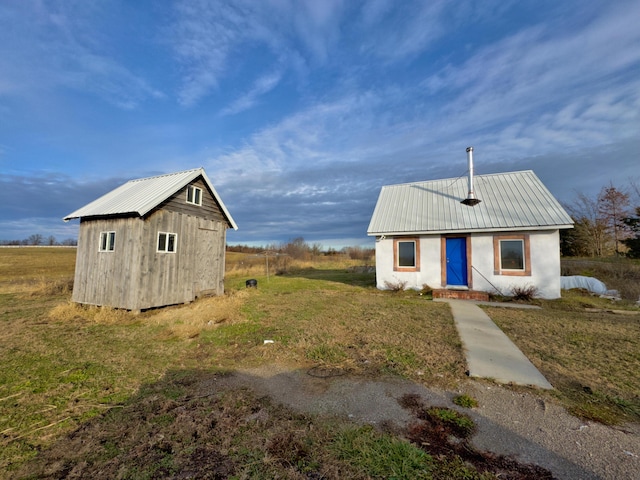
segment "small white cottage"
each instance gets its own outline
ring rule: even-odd
[[[536,286],[539,297],[551,299],[560,297],[560,259],[559,230],[573,227],[572,219],[532,171],[525,171],[473,176],[472,147],[468,151],[469,177],[416,182],[382,187],[367,233],[376,237],[376,265],[377,287],[381,289],[404,284],[406,288],[421,289],[425,285],[441,291],[438,296],[474,298],[473,292],[487,292],[509,295],[513,287]]]
[[[154,307],[191,302],[198,296],[209,294],[223,294],[224,288],[226,230],[237,226],[203,169],[190,170],[130,181],[66,216],[63,220],[80,219],[78,246],[72,301],[79,303],[114,307],[138,311]]]

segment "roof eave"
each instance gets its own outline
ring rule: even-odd
[[[559,225],[531,226],[524,227],[520,226],[493,228],[467,229],[443,230],[421,231],[392,231],[376,232],[368,231],[367,236],[405,236],[428,235],[456,234],[469,233],[489,233],[498,232],[529,231],[552,230],[566,229],[573,228],[573,224],[563,224]]]

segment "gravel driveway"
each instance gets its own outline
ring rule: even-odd
[[[218,380],[222,384],[248,387],[298,411],[320,414],[330,414],[347,417],[356,422],[395,428],[400,431],[414,420],[410,412],[399,406],[398,399],[406,394],[417,394],[429,405],[453,408],[469,414],[479,427],[472,442],[476,448],[510,456],[523,463],[533,463],[548,469],[559,479],[640,479],[640,425],[631,425],[624,429],[607,427],[597,423],[582,420],[568,414],[564,408],[530,393],[523,393],[495,384],[470,380],[457,392],[428,389],[420,385],[394,378],[374,380],[343,375],[338,372],[314,370],[293,370],[273,365],[236,373]],[[455,406],[450,399],[461,393],[467,393],[479,401],[479,407],[469,410]]]

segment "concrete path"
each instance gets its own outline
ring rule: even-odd
[[[545,389],[554,388],[511,340],[502,332],[476,303],[465,300],[441,299],[449,304],[466,354],[469,376],[491,378],[500,383],[509,383],[535,386]]]

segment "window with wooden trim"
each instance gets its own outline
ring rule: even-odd
[[[420,259],[419,239],[415,238],[405,239],[394,239],[394,271],[419,271]]]
[[[115,236],[116,232],[113,231],[100,232],[100,238],[99,251],[103,252],[114,251],[115,247]]]
[[[530,256],[529,235],[524,234],[522,235],[506,235],[494,236],[494,270],[496,275],[531,276],[531,263]]]
[[[186,198],[186,202],[190,204],[201,206],[202,204],[202,189],[192,185],[187,186]]]
[[[177,243],[177,234],[164,232],[159,232],[158,234],[157,251],[163,253],[173,253],[176,251]]]

